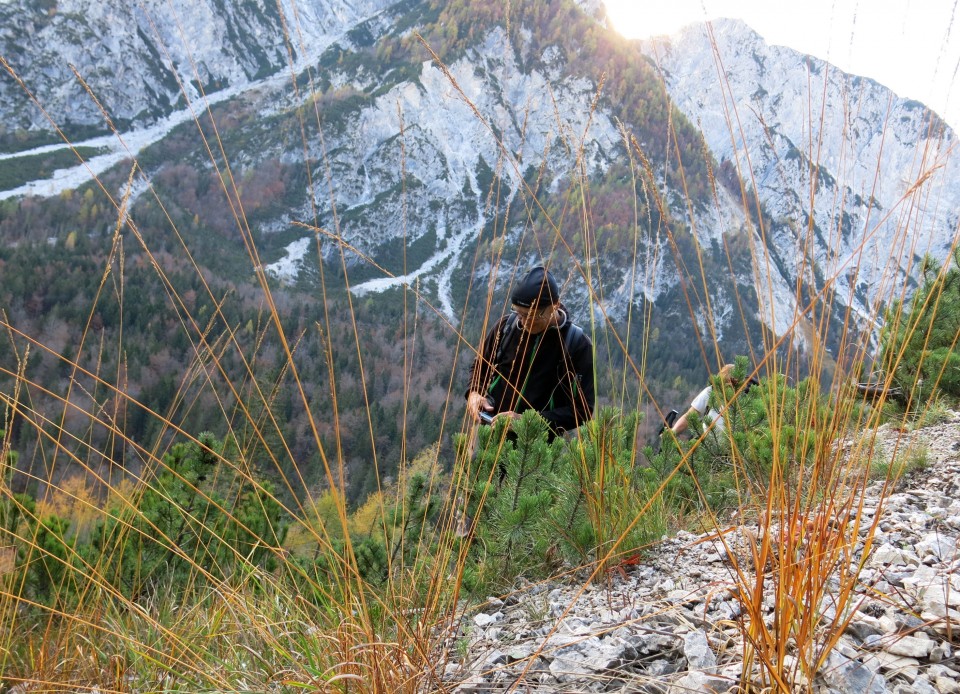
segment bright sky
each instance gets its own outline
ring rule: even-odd
[[[960,133],[960,0],[764,0],[603,0],[614,28],[628,38],[644,38],[659,34],[672,34],[687,23],[722,17],[740,17],[770,44],[787,46],[830,62],[847,72],[870,77],[890,88],[900,96],[918,100],[935,110]]]

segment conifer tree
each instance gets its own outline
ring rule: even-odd
[[[0,546],[8,545],[16,535],[19,525],[24,519],[25,515],[32,515],[35,510],[35,504],[30,496],[13,493],[11,484],[18,457],[16,451],[9,451],[6,455],[0,458]],[[0,430],[0,444],[7,440],[5,430]]]
[[[70,569],[74,555],[73,543],[68,534],[70,523],[66,520],[53,515],[41,519],[31,530],[29,557],[25,564],[26,569],[25,590],[27,596],[40,603],[61,608],[65,605],[74,591],[73,573]]]
[[[575,562],[601,560],[610,552],[613,559],[634,552],[654,537],[660,536],[665,529],[662,500],[653,498],[659,481],[652,468],[637,465],[637,446],[636,435],[640,413],[634,412],[623,415],[616,409],[606,407],[600,409],[594,418],[581,429],[580,436],[564,450],[560,490],[554,513],[556,532],[569,559]]]
[[[13,494],[11,485],[17,459],[16,451],[9,451],[0,462],[0,550],[15,546],[13,562],[17,571],[26,571],[21,581],[26,595],[39,603],[52,605],[65,600],[69,592],[66,579],[73,554],[73,546],[68,536],[69,522],[52,514],[37,522],[36,517],[37,503],[29,494]],[[5,440],[5,432],[0,429],[0,441]]]
[[[422,544],[430,540],[425,537],[429,532],[429,525],[433,521],[440,506],[440,500],[430,487],[426,475],[418,473],[411,476],[404,495],[400,501],[391,511],[387,530],[389,543],[391,547],[391,562],[403,559],[405,564],[418,555]]]
[[[922,266],[923,284],[908,301],[895,301],[886,313],[885,325],[881,333],[880,363],[887,372],[892,373],[892,382],[915,407],[927,402],[937,390],[955,398],[960,397],[960,352],[957,348],[960,334],[960,248],[954,252],[952,268],[943,267],[927,255]]]
[[[558,438],[548,444],[547,424],[539,414],[531,410],[510,425],[513,435],[509,436],[503,422],[491,427],[482,427],[479,434],[478,451],[471,470],[471,478],[475,481],[468,503],[473,510],[472,517],[476,519],[472,550],[476,557],[476,580],[482,583],[507,581],[518,575],[541,573],[549,562],[548,554],[555,545],[555,537],[552,532],[551,511],[560,486],[558,476],[563,440]]]
[[[257,486],[242,480],[233,503],[228,503],[215,484],[215,471],[225,451],[224,444],[209,434],[200,434],[199,443],[176,444],[166,456],[160,472],[131,506],[112,508],[91,535],[91,542],[82,549],[88,561],[126,596],[136,599],[162,585],[189,586],[195,579],[210,576],[217,580],[229,578],[239,567],[260,565],[269,570],[275,565],[275,552],[284,539],[287,525],[280,504],[273,498],[268,483]]]

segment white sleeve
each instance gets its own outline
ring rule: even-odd
[[[695,397],[691,403],[691,407],[699,412],[701,416],[704,416],[708,410],[709,398],[712,391],[712,386],[707,386]]]

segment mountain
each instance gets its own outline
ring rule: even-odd
[[[826,62],[783,47],[770,46],[740,20],[722,20],[690,27],[671,40],[645,43],[644,49],[661,71],[668,90],[678,107],[699,127],[721,167],[732,165],[767,212],[764,244],[773,261],[781,294],[806,276],[818,289],[828,285],[839,305],[851,307],[860,323],[868,327],[877,316],[876,305],[913,281],[923,254],[945,259],[954,243],[960,217],[960,189],[956,187],[960,164],[951,154],[957,138],[938,116],[916,101],[901,99],[873,80],[845,73]],[[793,312],[766,318],[783,333]]]
[[[208,31],[198,64],[216,64],[216,56],[226,56],[217,81],[246,87],[223,111],[256,108],[258,118],[220,125],[228,156],[237,158],[245,172],[278,164],[287,169],[315,161],[309,180],[320,181],[331,171],[333,194],[324,185],[288,195],[289,206],[260,222],[264,230],[291,230],[290,222],[319,216],[320,226],[337,226],[333,234],[409,279],[416,275],[436,286],[432,293],[449,319],[459,312],[450,281],[483,228],[494,225],[499,214],[507,214],[507,240],[517,243],[522,215],[507,213],[519,192],[528,206],[532,189],[521,186],[526,177],[549,182],[546,197],[567,195],[573,173],[593,179],[625,165],[625,143],[616,121],[634,122],[630,132],[666,151],[671,108],[659,80],[634,47],[609,32],[572,2],[537,2],[512,10],[516,36],[507,35],[504,8],[486,8],[484,3],[403,2],[353,24],[344,19],[339,37],[291,85],[290,80],[255,78],[270,68],[271,60],[242,65],[237,56],[272,56],[284,37],[268,31],[270,26],[289,26],[289,20],[266,22],[269,13],[256,13],[262,23],[242,34],[236,27],[252,24],[250,12],[235,17],[229,6],[220,8],[219,29]],[[94,91],[123,90],[124,99],[102,99],[115,122],[140,118],[149,123],[173,111],[174,94],[148,82],[118,85],[112,69],[77,69]],[[28,85],[32,73],[69,70],[76,53],[94,50],[82,35],[67,33],[64,7],[58,5],[51,18],[61,40],[43,50],[8,39],[4,52]],[[86,94],[59,102],[59,93],[39,78],[35,92],[54,118],[94,127],[98,119],[82,107]],[[672,127],[685,142],[692,180],[704,189],[708,175],[699,136],[678,114]],[[93,14],[84,20],[91,32],[113,37],[104,45],[122,45],[126,37],[145,34],[136,22],[126,23]],[[323,142],[314,128],[303,143],[289,123],[310,100],[319,107]],[[662,176],[676,196],[682,196],[676,165],[656,153],[649,175]],[[148,23],[182,47],[176,2],[164,21],[150,15]],[[22,123],[30,101],[7,84],[11,104],[3,115],[5,122]],[[148,75],[161,71],[149,57],[176,53],[158,40],[156,51],[146,44],[135,52],[150,64],[137,69]],[[171,162],[142,152],[140,159],[147,180],[154,180]],[[600,56],[585,51],[579,40],[585,35],[606,53]],[[404,244],[412,273],[392,262]],[[599,73],[606,68],[609,91],[597,93]],[[623,315],[624,299],[613,299],[613,314]],[[183,59],[167,71],[189,73]],[[429,45],[447,65],[437,64],[423,44]],[[355,287],[358,293],[383,287],[376,283]],[[497,204],[490,206],[492,185],[499,186]],[[618,266],[610,277],[636,274]],[[80,143],[101,149],[103,139]],[[581,36],[564,35],[572,27],[581,28]],[[45,61],[32,60],[33,54],[47,52]],[[102,55],[108,64],[119,52]],[[615,290],[628,297],[633,287]],[[513,266],[509,253],[502,264]],[[17,2],[7,12],[16,16]]]
[[[271,223],[279,229],[292,218],[304,219],[315,202],[327,216],[339,207],[344,238],[367,254],[399,239],[398,164],[402,124],[407,175],[416,186],[405,188],[406,244],[417,243],[426,266],[399,276],[431,278],[446,316],[456,316],[448,277],[489,217],[481,170],[504,178],[506,203],[518,193],[525,170],[545,164],[554,186],[574,169],[577,159],[560,154],[581,136],[589,178],[623,162],[627,152],[616,121],[641,129],[651,124],[627,121],[630,105],[609,97],[612,83],[623,79],[626,64],[595,55],[571,59],[585,47],[539,34],[551,3],[536,3],[532,11],[513,10],[517,37],[509,37],[502,26],[481,22],[467,42],[441,33],[439,48],[453,47],[447,67],[382,56],[384,47],[440,14],[438,5],[379,1],[323,3],[145,3],[120,9],[70,0],[0,5],[2,52],[56,123],[95,129],[104,125],[104,117],[73,72],[81,76],[117,124],[148,125],[199,99],[201,85],[212,98],[245,91],[276,114],[296,106],[289,83],[264,78],[302,68],[313,68],[327,109],[326,153],[311,142],[306,159],[328,158],[337,178],[335,197],[321,192]],[[799,278],[816,291],[826,286],[866,324],[891,285],[915,274],[916,259],[926,251],[942,257],[957,226],[954,164],[947,154],[955,136],[921,104],[898,99],[872,80],[847,75],[823,62],[785,48],[767,46],[747,25],[729,20],[689,29],[674,40],[642,44],[676,107],[700,129],[719,173],[733,171],[768,214],[750,225],[738,186],[718,187],[692,218],[681,203],[667,206],[693,230],[703,250],[727,234],[757,227],[759,247],[769,254],[771,273],[741,272],[736,281],[758,289],[761,320],[782,335],[793,322]],[[611,315],[621,317],[635,292],[655,301],[677,283],[675,268],[614,273],[639,278],[602,299]],[[3,121],[8,131],[50,126],[6,73],[0,80]],[[287,142],[269,138],[253,152],[233,152],[238,158],[297,157]],[[706,311],[706,296],[697,296],[701,322],[715,321],[722,337],[731,306]],[[662,139],[644,144],[652,161],[670,156]],[[608,85],[594,112],[590,106],[604,67]],[[359,294],[398,282],[382,281],[356,287]],[[646,249],[649,257],[670,258],[664,247]],[[901,249],[896,267],[886,268],[892,248]],[[289,277],[292,257],[274,268]],[[663,200],[689,193],[664,189]],[[617,41],[605,31],[597,31],[609,45]],[[931,171],[923,187],[907,189]]]
[[[839,356],[845,339],[874,334],[875,306],[917,272],[910,263],[927,249],[942,258],[956,231],[955,166],[947,155],[954,136],[935,115],[877,85],[795,52],[768,46],[744,25],[728,21],[692,29],[670,42],[629,42],[606,27],[597,3],[547,0],[500,4],[479,0],[241,2],[156,0],[116,8],[86,0],[0,2],[0,117],[0,229],[0,304],[17,330],[51,346],[52,357],[38,364],[35,382],[61,386],[70,373],[57,356],[124,377],[123,390],[157,413],[178,405],[176,421],[186,428],[216,428],[217,415],[259,378],[265,391],[290,378],[283,350],[264,338],[263,291],[269,287],[285,336],[297,338],[297,374],[310,384],[310,409],[331,414],[316,434],[325,444],[342,446],[350,471],[372,489],[371,458],[396,466],[401,451],[432,443],[459,414],[460,382],[489,314],[498,314],[515,270],[546,259],[563,279],[565,300],[581,324],[594,324],[602,391],[629,403],[644,387],[661,403],[681,402],[720,356],[770,350],[778,337],[807,350],[817,339]],[[320,465],[305,403],[281,390],[276,426],[295,444],[287,466]],[[238,352],[215,350],[224,368],[210,379],[180,385],[178,368],[213,353],[217,335]],[[102,295],[97,286],[122,241],[128,294]],[[24,87],[76,144],[76,153],[63,148]],[[137,405],[131,438],[163,436]],[[89,353],[79,330],[91,321],[110,353]],[[18,372],[16,350],[2,342],[0,360],[9,375]],[[827,298],[795,320],[796,310],[823,291]],[[406,363],[408,343],[417,345],[416,369]],[[116,225],[118,218],[136,223],[136,234]],[[624,369],[637,376],[620,389]],[[204,392],[190,400],[177,387]]]
[[[105,130],[105,118],[86,86],[118,127],[143,126],[201,97],[201,91],[215,92],[230,88],[239,89],[261,78],[289,69],[289,65],[310,62],[338,35],[388,5],[386,0],[314,0],[306,2],[255,0],[240,2],[213,0],[169,3],[159,0],[131,3],[101,3],[88,0],[30,0],[0,3],[0,52],[59,127]],[[52,126],[6,70],[0,76],[3,125],[9,132],[19,128],[48,130]]]

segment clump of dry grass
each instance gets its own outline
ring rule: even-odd
[[[0,322],[18,356],[18,364],[0,366],[12,388],[0,395],[4,424],[0,461],[7,474],[16,466],[11,423],[30,429],[40,459],[51,464],[52,476],[30,480],[46,490],[35,502],[13,493],[10,474],[0,475],[0,626],[0,667],[6,685],[110,691],[339,691],[416,692],[442,689],[443,665],[452,647],[469,547],[460,530],[467,458],[462,451],[450,477],[442,474],[441,447],[404,457],[394,485],[385,484],[359,508],[348,509],[343,451],[324,446],[319,430],[328,425],[339,443],[338,412],[322,413],[333,423],[318,421],[295,358],[298,337],[286,333],[222,146],[215,132],[204,140],[248,253],[266,311],[251,355],[222,311],[226,299],[211,289],[194,258],[187,259],[219,318],[195,315],[167,277],[125,200],[116,200],[117,244],[125,228],[170,293],[170,306],[192,341],[197,359],[183,367],[171,412],[148,412],[163,433],[152,442],[129,440],[116,403],[138,406],[123,378],[102,372],[26,336],[5,314]],[[789,692],[802,678],[812,682],[857,607],[857,574],[868,556],[879,513],[868,520],[860,515],[868,476],[862,464],[872,445],[866,436],[848,456],[835,444],[850,431],[869,429],[879,423],[879,409],[857,404],[840,380],[868,360],[864,346],[830,354],[811,317],[831,313],[833,296],[823,291],[797,310],[790,332],[804,335],[806,369],[814,392],[837,394],[827,411],[814,399],[789,399],[782,380],[768,378],[765,402],[773,460],[762,470],[750,462],[753,452],[731,437],[727,448],[740,517],[756,518],[759,530],[749,563],[734,565],[745,639],[745,688]],[[643,497],[623,493],[630,465],[643,463],[639,444],[626,461],[602,451],[593,467],[584,466],[585,507],[598,534],[594,577],[630,548],[626,538],[653,515],[658,526],[683,523],[664,494],[697,447]],[[209,518],[194,518],[197,498],[247,531],[256,519],[240,515],[240,488],[256,490],[264,511],[272,503],[281,508],[286,537],[257,534],[247,553],[235,550],[226,570],[180,552],[185,537],[161,537],[158,520],[139,502],[153,492],[196,526],[185,526],[184,535],[199,534]],[[580,214],[579,246],[571,245],[528,181],[517,194],[544,216],[544,230],[532,235],[543,258],[564,255],[589,292],[590,306],[601,303],[595,259],[602,254],[589,207],[590,181],[583,169],[584,142],[569,141],[575,176],[565,201]],[[104,558],[119,554],[132,533],[140,543],[157,543],[188,565],[187,573],[138,595],[127,595],[110,572],[116,563],[92,560],[77,549],[111,516],[111,507],[124,509],[118,532],[99,548]],[[236,449],[217,453],[217,489],[173,469],[167,455],[174,437],[201,445],[174,416],[204,387],[213,391]],[[308,489],[289,442],[278,438],[275,406],[284,395],[307,413],[325,488],[304,497],[298,491]],[[645,335],[638,360],[605,317],[591,314],[598,342],[624,356],[620,403],[627,410],[652,398],[643,391],[651,336]],[[623,128],[632,184],[669,223],[674,208],[664,200],[648,154]],[[800,357],[787,336],[769,336],[753,362],[773,374],[797,371]],[[105,438],[134,450],[143,470],[139,475],[105,476],[99,462]],[[59,360],[71,376],[64,392],[53,392],[30,378],[31,353]],[[317,333],[331,351],[330,333],[352,329],[359,359],[352,379],[364,384],[364,335],[355,321],[350,325],[317,325]],[[123,245],[114,245],[101,282],[123,300]],[[282,371],[270,384],[260,382],[258,357],[267,349],[282,356]],[[36,579],[56,580],[49,602],[34,597],[27,575],[30,567],[43,567]],[[411,351],[405,346],[402,390],[408,396],[414,370]],[[260,464],[288,484],[277,492],[262,485]],[[166,473],[190,493],[183,500],[157,484]],[[507,236],[486,245],[491,264],[502,261]],[[404,344],[416,337],[418,312],[403,317]],[[100,295],[73,354],[84,354]],[[54,514],[70,523],[59,535],[42,523]],[[702,491],[706,479],[698,479],[706,521],[721,529]],[[328,375],[335,410],[339,373],[330,358]],[[416,477],[424,503],[412,504],[408,489]],[[458,390],[452,366],[447,395],[455,408]],[[695,306],[687,296],[692,325],[710,305]],[[374,581],[363,568],[376,561],[386,568]],[[757,270],[768,272],[760,249],[751,249]],[[704,344],[722,364],[717,335]],[[670,225],[656,231],[676,248]],[[505,166],[520,167],[501,142]],[[896,464],[883,474],[891,480],[907,468]],[[40,398],[64,414],[52,419]],[[758,306],[737,305],[743,315],[756,313]],[[84,390],[102,395],[83,400],[74,390]],[[368,401],[366,427],[376,429]],[[495,305],[492,278],[486,311]],[[404,295],[427,304],[410,286]],[[122,345],[99,345],[98,356]],[[170,232],[183,242],[174,220]],[[61,474],[66,461],[75,474]],[[466,339],[453,327],[458,345]]]

